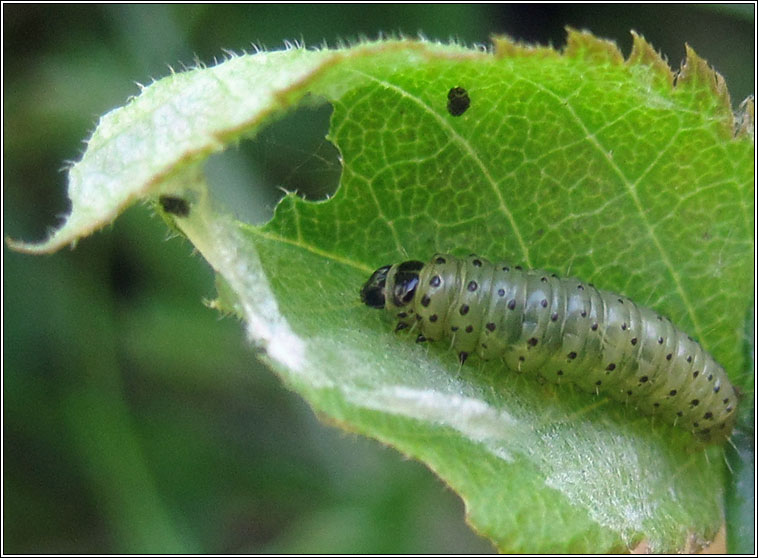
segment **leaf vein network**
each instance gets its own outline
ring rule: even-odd
[[[472,160],[480,170],[498,200],[499,209],[509,222],[520,249],[523,255],[522,260],[527,266],[531,267],[529,252],[512,212],[508,207],[496,181],[471,144],[463,137],[436,111],[421,99],[395,84],[357,70],[353,71],[413,102],[438,122],[441,128],[447,132],[452,139]]]
[[[590,131],[569,102],[541,84],[532,81],[526,80],[535,87],[559,101],[559,105],[564,107],[568,114],[577,124],[585,135],[589,143],[596,149],[606,162],[611,170],[619,177],[634,205],[645,228],[647,233],[673,280],[678,294],[689,316],[698,337],[703,340],[702,329],[692,303],[683,287],[682,280],[648,218],[645,210],[637,193],[637,186],[640,180],[646,176],[669,149],[678,134],[674,134],[667,145],[659,151],[657,156],[642,175],[635,182],[628,178],[596,136]]]

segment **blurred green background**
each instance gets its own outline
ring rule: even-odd
[[[236,319],[223,319],[200,303],[214,294],[212,272],[184,240],[168,239],[167,229],[148,206],[129,209],[114,225],[80,242],[76,250],[39,258],[3,251],[3,520],[5,553],[262,552],[369,553],[492,552],[492,547],[465,526],[462,501],[421,464],[407,460],[394,450],[321,424],[304,401],[284,389],[272,373],[258,364]],[[565,43],[565,24],[617,41],[626,56],[631,48],[630,28],[640,32],[678,68],[687,42],[725,76],[735,106],[754,90],[754,9],[752,5],[225,5],[134,5],[76,6],[3,4],[4,94],[3,235],[28,240],[39,239],[67,213],[65,162],[77,159],[99,116],[139,92],[135,82],[148,83],[197,60],[210,64],[229,50],[250,50],[252,42],[274,50],[291,38],[312,46],[394,34],[485,44],[493,32],[560,47]],[[303,109],[208,163],[208,174],[241,219],[259,223],[269,218],[282,186],[316,200],[335,190],[340,171],[335,150],[324,140],[330,109]]]

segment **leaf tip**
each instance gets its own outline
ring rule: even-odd
[[[568,26],[567,25],[566,30],[568,35],[564,55],[573,58],[580,58],[592,60],[596,62],[603,62],[618,65],[623,63],[623,56],[615,42],[605,39],[601,39],[590,32],[585,30],[578,30]]]
[[[676,77],[676,88],[693,92],[703,108],[710,108],[718,116],[724,118],[724,125],[730,134],[735,134],[735,121],[731,106],[730,96],[724,78],[714,69],[710,66],[706,60],[698,55],[690,45],[685,43],[686,57]]]
[[[13,239],[8,236],[4,237],[5,242],[9,249],[16,252],[25,253],[30,253],[30,249],[31,251],[35,245]]]
[[[661,86],[673,87],[674,81],[674,74],[666,60],[661,56],[643,36],[632,30],[633,44],[632,50],[626,62],[630,66],[643,66],[650,69],[654,80]]]
[[[46,240],[39,242],[29,242],[13,239],[7,236],[4,239],[8,248],[15,252],[33,255],[52,254],[67,244],[73,249],[76,244],[76,239],[69,239],[68,242],[60,240],[58,232],[54,232],[48,236]]]

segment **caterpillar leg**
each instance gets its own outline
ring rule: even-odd
[[[726,452],[722,453],[723,459],[727,467],[732,475],[734,475],[734,471],[731,466],[727,457]],[[732,441],[731,443],[731,437],[726,440],[736,449],[736,447]]]
[[[453,349],[455,345],[456,333],[453,333],[451,336],[450,346],[449,346],[448,350],[452,350]]]
[[[459,360],[461,367],[462,367],[465,363],[469,355],[466,351],[462,351],[458,353],[458,356]]]

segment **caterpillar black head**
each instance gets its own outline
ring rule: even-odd
[[[375,271],[361,289],[360,293],[361,301],[368,306],[374,308],[383,309],[386,301],[385,290],[387,276],[392,266],[388,265],[379,268]]]
[[[407,261],[399,264],[383,266],[376,270],[362,288],[360,294],[362,302],[372,308],[385,309],[389,295],[392,306],[401,307],[408,305],[412,302],[419,282],[419,274],[424,265],[421,261]]]

